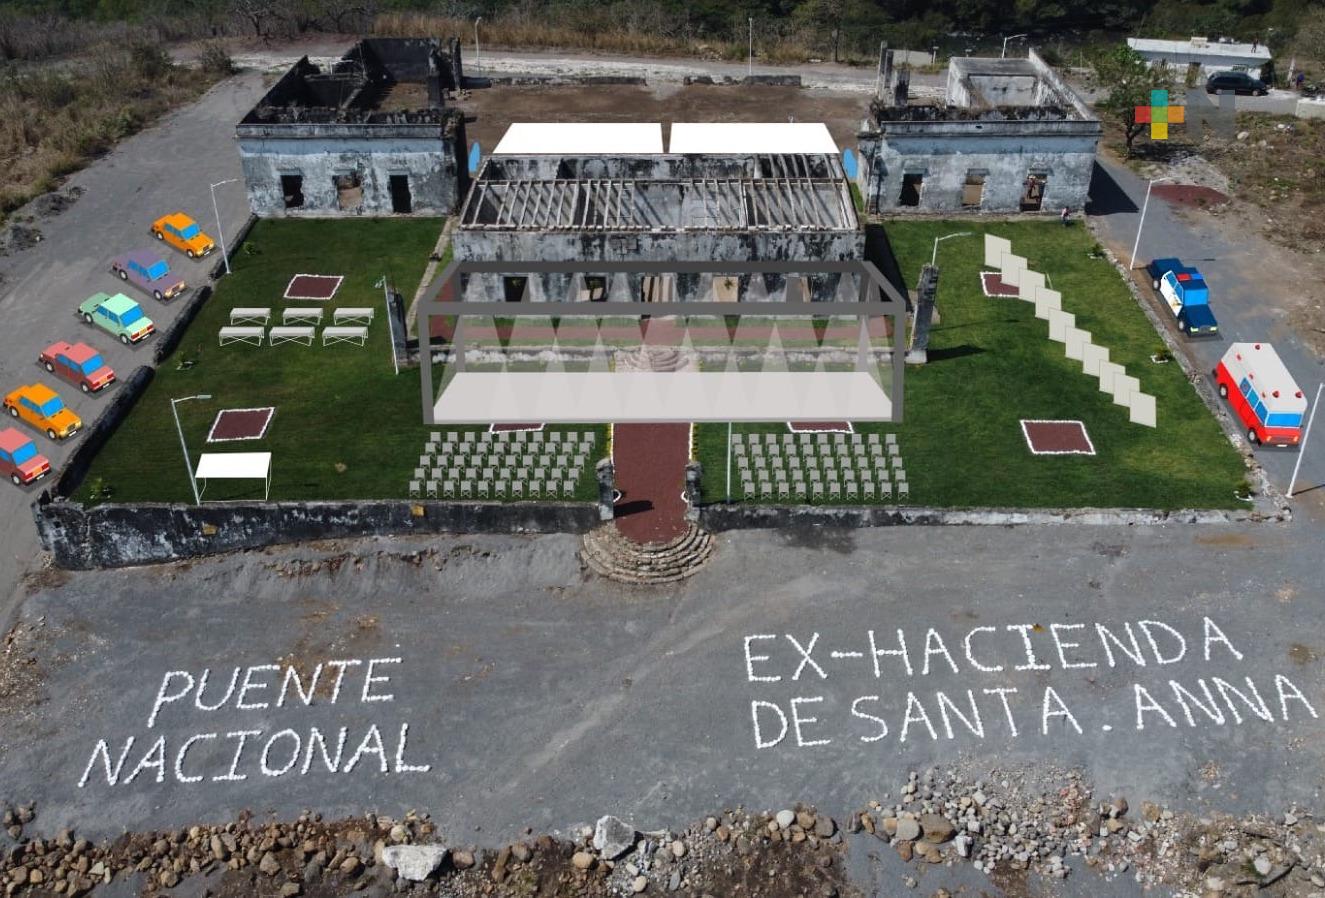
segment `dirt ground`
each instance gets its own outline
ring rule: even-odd
[[[782,119],[825,122],[840,147],[853,147],[860,123],[866,114],[866,98],[859,93],[772,86],[753,86],[659,83],[644,85],[536,85],[502,86],[474,89],[456,104],[467,113],[466,134],[487,152],[494,148],[509,124],[516,122],[662,122],[668,127],[675,121],[756,122]]]

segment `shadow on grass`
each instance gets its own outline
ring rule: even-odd
[[[950,360],[980,354],[987,352],[984,348],[968,344],[960,345],[946,348],[928,349],[927,358],[930,363]]]

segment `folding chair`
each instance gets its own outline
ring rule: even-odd
[[[857,483],[853,480],[846,483],[846,488],[845,490],[847,498],[855,499],[859,499],[859,488]]]
[[[475,434],[471,431],[465,431],[462,436],[461,443],[470,444],[474,443]]]
[[[509,483],[505,480],[498,480],[495,485],[494,495],[498,497],[503,497],[507,494]]]
[[[460,497],[472,497],[474,492],[473,487],[473,483],[469,480],[460,480]]]
[[[798,481],[793,484],[794,493],[797,499],[804,500],[807,495],[807,484],[803,481]]]
[[[878,482],[878,489],[880,497],[892,497],[892,485],[887,479],[880,479]]]
[[[833,433],[833,441],[834,445],[844,445],[846,442],[846,434],[840,433]]]
[[[527,493],[529,497],[541,497],[541,485],[537,479],[528,480],[528,486]]]
[[[835,498],[840,499],[842,492],[840,483],[835,479],[829,481],[829,492],[830,498]]]
[[[742,484],[743,498],[748,499],[755,497],[755,488],[752,480],[742,480]]]
[[[804,482],[804,471],[800,468],[794,468],[791,473],[793,482]]]
[[[519,480],[511,482],[510,493],[513,498],[521,498],[523,495],[523,483]]]
[[[761,481],[760,485],[760,497],[761,499],[773,497],[773,487],[771,483],[767,481]]]
[[[445,442],[449,444],[455,444],[458,440],[458,433],[455,431],[447,431],[445,438]]]
[[[545,483],[545,494],[550,498],[555,498],[557,495],[558,481],[552,480],[547,480]]]
[[[578,480],[580,476],[581,470],[580,466],[576,465],[577,466],[572,466],[568,472],[568,476],[573,480]]]
[[[777,492],[778,498],[783,499],[788,498],[790,490],[789,485],[785,480],[777,482]]]
[[[798,445],[803,446],[808,446],[812,445],[811,433],[799,432],[796,435]]]
[[[421,491],[421,481],[416,479],[409,481],[408,488],[408,495],[412,498],[419,498]]]
[[[562,432],[552,432],[549,436],[550,442],[556,444],[562,442]]]
[[[428,480],[426,487],[426,495],[430,498],[437,498],[439,485],[437,480]]]
[[[734,440],[732,446],[733,455],[740,458],[746,458],[745,445]]]
[[[488,498],[490,491],[489,481],[480,479],[477,484],[477,496],[481,498]]]
[[[562,481],[562,497],[569,497],[573,496],[575,489],[575,481],[572,479],[567,479]]]
[[[446,497],[451,498],[455,497],[457,488],[457,481],[449,479],[444,482],[443,489],[443,495]]]
[[[764,435],[764,442],[766,446],[772,446],[776,444],[777,439],[777,435],[772,433],[768,433]]]
[[[429,441],[433,443],[437,443],[441,442],[442,438],[441,432],[430,432]]]
[[[874,499],[876,494],[874,482],[868,479],[862,481],[863,498],[868,499]]]
[[[413,475],[414,479],[422,481],[422,480],[426,479],[426,467],[424,468],[415,468],[413,471]]]
[[[880,444],[880,436],[876,433],[872,433],[868,435],[867,440],[868,445],[872,446],[876,446]]]
[[[890,458],[890,465],[895,470],[903,469],[903,461],[901,457],[895,455]]]
[[[424,468],[431,467],[433,463],[432,460],[432,456],[428,454],[424,454],[419,457],[418,465]]]
[[[782,436],[782,445],[788,447],[794,445],[795,439],[793,434],[787,433]]]
[[[897,490],[899,498],[902,496],[909,496],[909,484],[907,481],[898,479]]]
[[[858,433],[853,433],[849,435],[849,443],[854,446],[857,445],[863,445],[864,441],[862,435]]]
[[[513,435],[514,441],[518,443],[522,443],[526,442],[527,436],[527,432],[520,430],[522,431],[515,431]]]
[[[886,433],[885,436],[885,442],[889,445],[897,445],[897,438],[895,433]]]
[[[544,433],[541,431],[533,431],[530,435],[530,442],[534,444],[541,445],[544,441]]]
[[[815,444],[822,447],[829,445],[829,435],[825,433],[820,433],[816,435]]]
[[[783,469],[779,468],[774,471],[774,480],[778,482],[787,482],[787,472]]]
[[[811,483],[811,490],[812,498],[817,500],[823,498],[824,494],[824,487],[822,482],[816,480]]]

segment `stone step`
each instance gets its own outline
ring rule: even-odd
[[[585,535],[580,556],[585,565],[599,575],[618,582],[645,585],[674,582],[693,575],[712,557],[715,545],[712,535],[693,524],[689,525],[685,533],[667,542],[656,544],[638,544],[624,537],[610,523]]]

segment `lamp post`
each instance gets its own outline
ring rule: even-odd
[[[1029,35],[1025,33],[1007,36],[1003,39],[1002,49],[1000,58],[1006,58],[1006,50],[1008,42],[1013,39],[1023,38]]]
[[[1309,438],[1317,409],[1321,399],[1322,391],[1325,387],[1325,383],[1321,383],[1318,387],[1300,446],[1287,493],[1287,498],[1293,498],[1295,485],[1302,460]]]
[[[937,250],[940,242],[952,238],[968,236],[972,236],[974,232],[958,232],[939,237],[934,240],[933,251],[931,259],[931,268],[936,265]]]
[[[753,75],[753,17],[749,17],[748,22],[748,68],[747,72],[749,77]]]
[[[390,346],[395,374],[399,375],[399,366],[394,341],[394,329],[391,299],[387,276],[384,274],[374,286],[382,287],[384,295],[384,302],[390,336]]]
[[[220,182],[210,184],[211,197],[213,205],[217,228],[217,232],[223,259],[225,271],[227,275],[231,273],[231,270],[220,217],[215,191],[217,187],[232,183],[236,183],[239,179],[227,179]]]
[[[172,413],[179,437],[188,475],[194,498],[196,504],[200,504],[200,499],[192,465],[177,411],[177,403],[194,400],[208,400],[213,397],[209,394],[199,394],[192,396],[171,399]]]
[[[1152,179],[1148,182],[1146,194],[1144,200],[1134,244],[1129,265],[1129,271],[1134,268],[1145,218],[1152,189],[1154,184],[1164,181],[1172,181],[1171,176]]]
[[[475,66],[476,70],[481,65],[481,61],[479,41],[479,24],[484,17],[480,16],[475,19],[474,26],[475,56]]]

